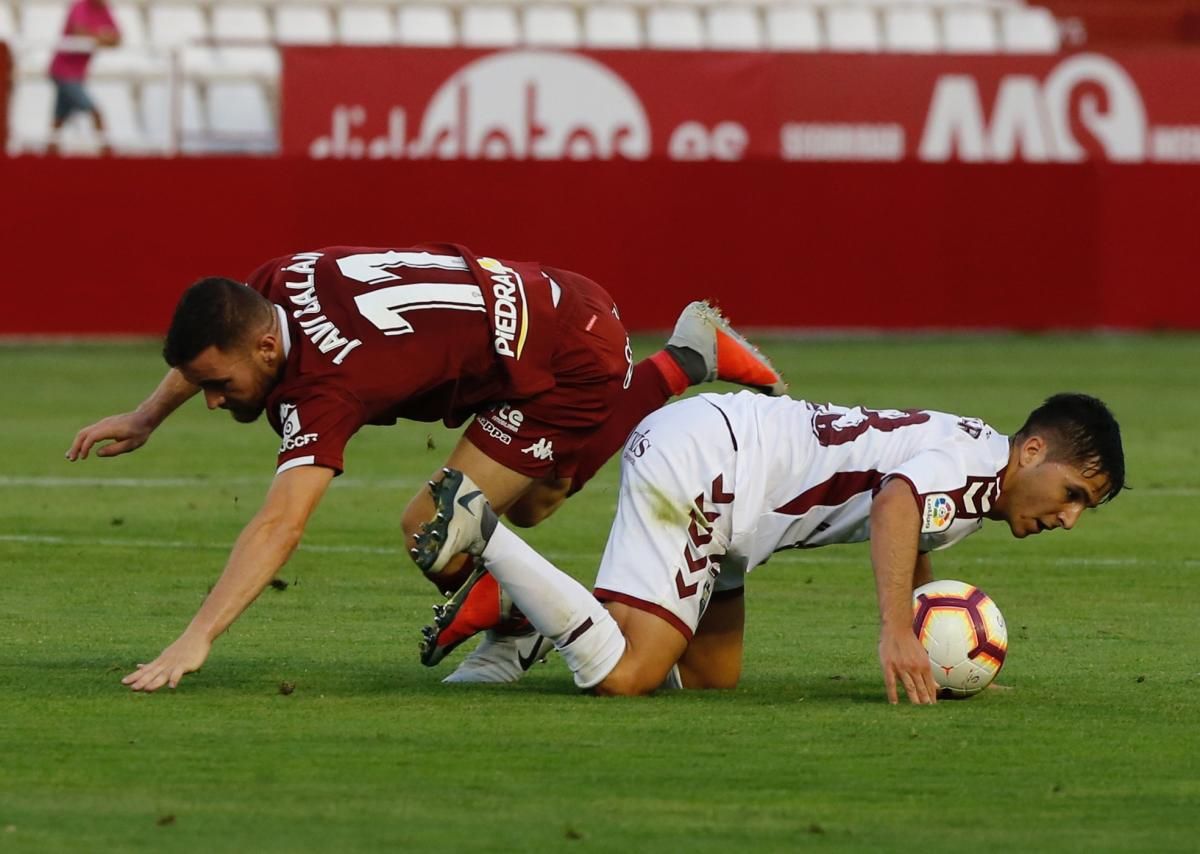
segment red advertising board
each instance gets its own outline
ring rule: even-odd
[[[282,149],[286,155],[324,159],[427,160],[761,160],[869,162],[922,161],[1074,163],[1097,159],[1121,163],[1200,162],[1200,103],[1190,95],[1200,84],[1200,53],[1184,50],[1020,56],[931,56],[643,51],[472,50],[450,49],[295,47],[284,50]]]
[[[932,329],[1200,329],[1200,292],[1195,285],[1195,242],[1200,168],[1176,165],[885,164],[605,162],[412,162],[244,158],[114,159],[19,157],[0,160],[0,232],[6,244],[0,334],[162,333],[181,290],[201,275],[245,276],[270,257],[332,245],[401,246],[428,240],[455,240],[494,256],[536,260],[585,273],[611,290],[630,329],[669,329],[682,305],[701,296],[716,299],[742,327]]]

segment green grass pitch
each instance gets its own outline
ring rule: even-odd
[[[1184,337],[994,337],[765,341],[798,397],[894,407],[921,406],[980,416],[1008,432],[1049,392],[1081,389],[1108,399],[1123,423],[1132,491],[1085,517],[1077,529],[1018,542],[999,523],[935,558],[935,575],[978,583],[999,603],[1009,621],[1011,649],[1001,682],[1011,689],[930,708],[888,707],[878,671],[873,587],[865,549],[849,546],[779,556],[749,578],[746,670],[739,690],[610,701],[577,694],[562,660],[554,659],[514,686],[446,686],[416,661],[417,636],[436,597],[398,548],[398,514],[417,485],[441,463],[455,436],[439,427],[366,428],[350,447],[347,473],[330,491],[283,577],[287,590],[269,590],[217,644],[206,667],[172,692],[135,696],[118,683],[136,662],[150,659],[186,625],[269,483],[277,440],[265,424],[243,427],[193,401],[133,456],[69,465],[61,457],[77,427],[138,402],[163,373],[153,344],[4,345],[0,442],[0,851],[457,851],[1030,850],[1196,851],[1200,835],[1200,572],[1195,533],[1200,511],[1200,339]],[[591,581],[614,508],[616,464],[528,539],[585,583]]]

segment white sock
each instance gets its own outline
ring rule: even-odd
[[[601,682],[615,668],[625,651],[626,641],[615,621],[586,588],[554,566],[506,527],[498,524],[481,556],[488,569],[536,629],[551,640],[573,672],[576,684],[581,688],[590,688]]]

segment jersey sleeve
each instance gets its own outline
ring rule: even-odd
[[[885,478],[900,478],[908,483],[917,497],[937,492],[950,492],[962,487],[967,474],[963,462],[957,455],[942,449],[929,449],[921,452],[885,474]]]
[[[986,514],[999,491],[999,475],[983,460],[973,460],[971,449],[960,449],[962,455],[944,447],[923,451],[895,468],[884,477],[902,478],[913,491],[920,517],[920,551],[930,551],[948,547],[979,529]]]
[[[318,388],[291,395],[284,396],[279,403],[279,416],[281,443],[279,448],[276,474],[302,465],[317,465],[329,468],[340,474],[344,468],[344,450],[348,441],[366,421],[366,413],[360,402],[351,395],[334,389]]]
[[[953,495],[962,491],[967,475],[963,461],[955,454],[943,449],[930,449],[921,452],[885,474],[884,480],[895,478],[905,481],[912,490],[921,518],[921,534],[934,534],[944,532],[953,521],[956,515]]]

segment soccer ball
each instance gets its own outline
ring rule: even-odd
[[[934,678],[939,687],[939,698],[967,698],[982,690],[992,681],[1003,665],[1007,649],[1007,632],[1004,618],[997,606],[982,590],[961,581],[943,580],[929,583],[915,590],[913,596],[913,630],[929,653]]]

